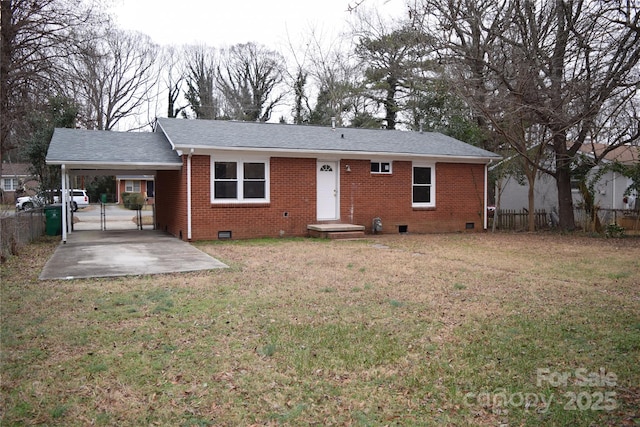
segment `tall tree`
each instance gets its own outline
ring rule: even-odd
[[[178,101],[182,93],[182,86],[186,77],[186,73],[184,67],[184,62],[182,57],[173,46],[163,48],[162,62],[161,67],[163,74],[162,78],[164,87],[167,91],[167,117],[174,118],[187,108],[187,105],[178,106]]]
[[[113,130],[120,122],[129,121],[126,125],[127,129],[147,127],[150,123],[136,123],[132,120],[138,117],[142,108],[147,106],[153,93],[151,89],[158,79],[154,66],[158,55],[158,47],[144,34],[120,30],[110,25],[100,28],[93,27],[78,35],[78,49],[75,55],[70,56],[69,67],[69,83],[77,98],[81,103],[81,120],[88,129]]]
[[[388,23],[377,14],[369,14],[363,12],[358,14],[359,19],[354,29],[354,33],[357,39],[355,48],[355,52],[362,62],[365,68],[365,85],[368,96],[383,107],[385,119],[388,129],[395,129],[398,121],[398,113],[406,108],[404,104],[409,98],[410,90],[423,73],[429,70],[429,49],[428,38],[425,33],[421,31],[415,20],[397,23]]]
[[[52,191],[46,191],[59,189],[61,177],[59,166],[46,165],[46,155],[55,127],[74,128],[79,110],[74,100],[62,97],[53,97],[48,100],[44,111],[32,112],[28,118],[31,124],[33,131],[22,147],[23,155],[30,163],[30,171],[38,180],[41,192],[48,196],[52,196]]]
[[[97,19],[96,11],[90,1],[74,0],[1,0],[0,6],[0,158],[16,147],[23,140],[29,137],[31,130],[28,118],[31,112],[46,108],[46,98],[57,91],[60,81],[59,64],[73,49],[74,42],[71,34],[78,28]]]
[[[408,117],[410,126],[413,131],[421,130],[439,132],[476,146],[484,146],[488,136],[487,128],[480,128],[470,106],[456,92],[455,88],[451,87],[449,80],[440,74],[438,77],[434,76],[416,81],[410,89],[409,98],[406,103],[406,109],[405,113]]]
[[[275,106],[284,98],[284,92],[276,93],[277,86],[282,83],[285,66],[284,57],[279,53],[254,43],[247,43],[233,46],[225,52],[217,71],[217,84],[225,99],[228,115],[235,119],[249,121],[260,121],[265,122],[269,120]]]
[[[293,81],[294,99],[293,118],[294,124],[302,124],[308,121],[310,109],[309,104],[309,99],[306,93],[306,88],[309,74],[302,66],[298,66]]]
[[[184,95],[197,119],[219,119],[221,112],[221,105],[219,92],[216,87],[216,77],[218,62],[219,61],[215,49],[202,45],[189,47],[186,51],[186,73],[185,78],[187,86],[187,90]]]
[[[313,33],[309,42],[311,53],[311,65],[309,71],[317,89],[315,104],[310,111],[309,123],[319,125],[331,125],[334,118],[338,126],[348,124],[356,114],[354,106],[361,106],[355,99],[361,80],[362,75],[361,68],[349,48],[342,44],[343,39],[337,39],[327,43],[323,41],[321,35]],[[364,114],[362,107],[358,113]]]
[[[487,0],[477,1],[423,0],[423,12],[429,15],[427,31],[439,40],[443,61],[457,74],[455,84],[486,120],[485,107],[498,90],[518,104],[527,108],[527,120],[545,128],[548,146],[554,155],[553,166],[538,164],[521,149],[520,153],[533,166],[553,176],[557,183],[560,228],[575,229],[570,179],[572,166],[581,145],[601,137],[597,124],[607,105],[616,100],[615,110],[624,110],[637,91],[640,80],[638,70],[640,58],[640,6],[630,1],[607,2],[508,0]]]

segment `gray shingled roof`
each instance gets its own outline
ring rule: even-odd
[[[112,165],[149,167],[154,169],[171,168],[178,168],[182,165],[182,161],[163,135],[159,133],[141,132],[123,132],[103,131],[57,128],[54,132],[46,158],[47,164],[78,164],[98,167]]]
[[[344,128],[332,129],[328,127],[245,122],[159,118],[158,123],[161,131],[165,133],[175,149],[186,151],[191,148],[202,149],[248,149],[266,151],[271,150],[316,152],[357,153],[361,154],[372,153],[428,157],[445,157],[491,159],[499,159],[500,156],[439,133],[427,132],[423,133],[387,130]]]

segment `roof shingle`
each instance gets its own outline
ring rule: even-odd
[[[158,123],[162,132],[167,136],[174,148],[185,151],[190,148],[231,149],[278,150],[296,152],[332,152],[373,153],[418,156],[499,159],[498,155],[439,133],[427,132],[421,133],[390,130],[343,128],[335,128],[314,126],[208,120],[192,120],[159,118]]]
[[[179,157],[172,149],[164,136],[158,133],[144,132],[120,132],[56,128],[50,144],[46,159],[49,164],[79,163],[88,164],[116,164],[149,165],[163,164],[181,166],[182,162]]]

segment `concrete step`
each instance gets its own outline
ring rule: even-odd
[[[334,239],[346,239],[363,238],[365,235],[365,227],[361,225],[347,224],[312,224],[307,226],[310,237]]]

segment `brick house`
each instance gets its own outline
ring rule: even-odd
[[[15,203],[17,197],[21,195],[34,195],[39,185],[37,178],[33,177],[29,170],[29,165],[22,163],[13,163],[3,162],[0,169],[0,201],[3,203]]]
[[[140,193],[144,198],[146,203],[153,204],[155,195],[155,180],[154,175],[116,175],[116,201],[121,204],[123,203],[122,196],[121,198],[122,193]]]
[[[350,224],[372,234],[374,218],[381,219],[383,233],[420,233],[466,231],[478,231],[486,229],[487,165],[500,156],[438,133],[429,133],[222,121],[190,120],[159,118],[153,132],[157,150],[164,152],[171,165],[160,168],[147,159],[146,167],[154,167],[155,185],[156,227],[185,240],[197,240],[310,235],[311,226],[321,224]],[[77,144],[99,131],[86,131],[81,135],[57,129],[53,137],[47,158],[48,163],[64,165],[67,171],[90,168],[92,162],[67,159],[73,139]],[[105,150],[97,144],[94,156],[104,169],[115,169],[118,165],[110,164],[113,150]],[[121,149],[133,151],[126,155],[118,154],[123,158],[140,165],[145,161],[145,149],[128,147],[120,142]],[[117,139],[121,133],[106,132],[99,137]],[[134,133],[127,133],[126,138],[136,137]]]

